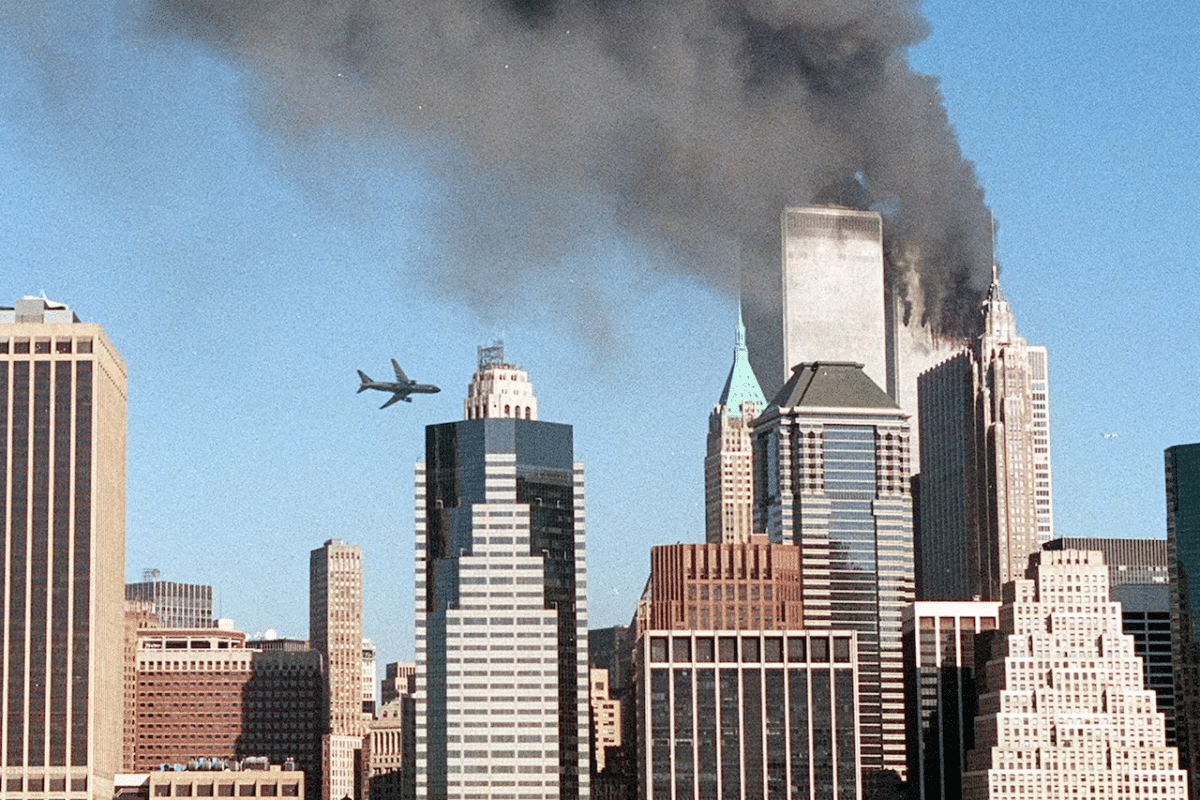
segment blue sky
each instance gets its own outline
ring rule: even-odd
[[[82,11],[54,4],[0,13],[0,304],[41,291],[105,327],[130,366],[127,576],[155,566],[166,579],[213,584],[219,612],[245,630],[307,635],[307,552],[333,536],[362,546],[366,565],[365,632],[378,643],[382,661],[412,656],[412,467],[422,451],[424,425],[458,418],[478,345],[499,337],[533,379],[543,419],[574,424],[577,456],[586,463],[590,609],[593,627],[627,621],[648,570],[650,545],[703,538],[702,466],[706,420],[730,364],[736,308],[731,296],[653,266],[662,255],[617,228],[608,213],[565,248],[547,245],[555,287],[520,281],[483,309],[444,289],[446,281],[471,281],[470,265],[439,265],[427,226],[457,201],[441,169],[472,159],[386,131],[316,132],[286,144],[258,123],[254,77],[193,43],[124,30],[135,0],[116,0],[106,8]],[[1192,3],[970,4],[938,0],[924,4],[931,34],[909,54],[916,70],[938,77],[950,120],[996,214],[1002,281],[1027,341],[1049,347],[1056,527],[1064,535],[1163,536],[1162,448],[1200,439],[1200,348],[1196,337],[1200,129],[1200,13]],[[354,395],[357,368],[382,379],[394,355],[416,379],[441,384],[443,393],[379,412],[380,397]],[[565,206],[586,208],[586,198],[566,197]]]

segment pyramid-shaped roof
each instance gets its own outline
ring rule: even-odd
[[[740,415],[742,404],[746,402],[756,402],[760,411],[766,406],[766,400],[748,359],[748,351],[745,341],[745,329],[739,308],[738,326],[735,341],[734,360],[720,396],[719,402],[730,415]]]
[[[894,410],[899,408],[896,402],[868,376],[863,371],[863,363],[829,361],[823,362],[803,363],[793,368],[793,373],[771,404],[781,408],[809,407],[814,408],[873,408]]]

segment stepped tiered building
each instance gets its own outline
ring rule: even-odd
[[[528,373],[505,361],[501,345],[480,349],[479,366],[469,388],[462,421],[427,426],[425,460],[416,468],[416,794],[427,800],[581,800],[590,797],[587,633],[583,466],[574,462],[572,427],[540,420]]]
[[[984,669],[975,734],[976,747],[968,756],[968,772],[962,781],[965,800],[1012,798],[1033,800],[1075,797],[1139,798],[1187,798],[1185,772],[1178,768],[1178,752],[1165,744],[1164,716],[1156,710],[1154,692],[1143,688],[1142,667],[1131,636],[1123,634],[1120,603],[1110,601],[1108,570],[1099,551],[1042,551],[1033,558],[1034,579],[1018,579],[1008,587],[1000,615],[1000,635],[993,642],[993,657]]]

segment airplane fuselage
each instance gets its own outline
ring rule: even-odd
[[[410,395],[415,394],[430,394],[440,392],[440,388],[431,384],[424,384],[408,379],[396,361],[392,358],[392,364],[397,377],[397,381],[374,381],[359,369],[358,373],[362,382],[357,391],[361,392],[368,389],[392,393],[392,397],[380,408],[384,408],[398,401],[411,402]]]

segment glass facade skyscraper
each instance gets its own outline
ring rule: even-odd
[[[587,627],[582,466],[573,463],[573,435],[570,426],[537,420],[524,372],[483,350],[466,411],[472,419],[426,427],[426,458],[416,469],[417,795],[430,798],[513,797],[562,800],[589,796]]]
[[[1172,655],[1175,672],[1175,710],[1176,734],[1181,766],[1188,771],[1191,797],[1200,795],[1200,665],[1200,443],[1172,446],[1164,453],[1167,515],[1167,559],[1170,583]]]
[[[906,773],[901,610],[913,600],[913,566],[908,417],[863,371],[861,363],[819,362],[799,365],[772,404],[755,420],[755,529],[767,534],[771,541],[798,545],[804,629],[854,630],[857,634],[861,688],[859,712],[864,780],[874,780],[873,771],[891,770],[901,777]]]

